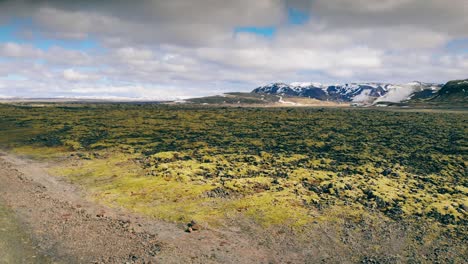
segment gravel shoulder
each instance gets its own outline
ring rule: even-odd
[[[264,247],[255,245],[249,236],[240,230],[221,230],[207,229],[187,234],[183,225],[168,223],[140,216],[121,209],[110,208],[97,204],[86,199],[86,191],[59,178],[50,176],[46,171],[48,164],[17,157],[5,152],[0,152],[0,207],[4,209],[3,220],[9,222],[12,227],[3,229],[6,233],[21,232],[28,243],[27,258],[34,256],[31,263],[275,263],[281,261],[281,257]],[[26,263],[17,256],[14,263]],[[13,250],[8,248],[10,257],[15,258]],[[13,236],[13,240],[21,239]]]

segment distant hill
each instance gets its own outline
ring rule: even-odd
[[[218,95],[198,98],[195,98],[184,100],[189,103],[202,104],[226,104],[230,105],[235,104],[262,104],[260,105],[266,104],[277,103],[280,99],[278,96],[266,94],[239,93],[231,93],[227,93],[222,95]]]
[[[444,102],[467,102],[468,100],[468,79],[464,80],[456,80],[447,82],[444,86],[440,89],[435,97],[430,100],[433,102],[441,101]]]
[[[244,93],[236,92],[234,93],[228,93],[220,95],[189,99],[179,102],[173,102],[176,103],[186,103],[210,105],[239,106],[279,106],[277,107],[286,106],[345,106],[350,104],[340,104],[336,102],[331,102],[319,100],[312,98],[276,94],[256,93]]]

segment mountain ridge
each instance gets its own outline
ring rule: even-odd
[[[466,101],[468,98],[468,79],[463,79],[465,80],[455,80],[447,82],[444,86],[440,89],[435,97],[430,100],[434,102],[441,101]]]
[[[289,84],[278,82],[255,88],[251,93],[260,93],[282,95],[304,97],[312,98],[324,101],[349,102],[355,103],[372,104],[380,102],[389,102],[398,103],[411,100],[412,98],[425,99],[434,97],[443,85],[434,83],[427,83],[416,81],[405,84],[398,84],[374,82],[352,83],[328,85],[317,83],[302,83],[296,82]]]

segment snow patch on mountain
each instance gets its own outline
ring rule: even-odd
[[[353,97],[352,100],[354,102],[367,102],[369,101],[371,97],[370,95],[372,91],[369,89],[363,89],[362,92]]]
[[[290,87],[298,87],[303,88],[312,87],[310,86],[314,87],[321,88],[325,86],[320,83],[314,82],[294,82],[289,84]]]
[[[375,103],[384,101],[385,102],[402,102],[402,101],[410,99],[411,95],[415,92],[415,85],[411,84],[406,84],[408,85],[391,85],[386,88],[388,89],[386,94],[380,97],[375,100]]]
[[[430,95],[440,90],[441,85],[437,84],[425,83],[415,81],[407,84],[369,83],[355,83],[328,85],[312,82],[294,82],[290,84],[280,83],[272,83],[268,85],[259,87],[251,91],[254,93],[262,93],[313,98],[320,100],[329,101],[347,102],[371,104],[379,102],[401,102],[410,99],[417,94],[418,98]]]
[[[381,102],[396,102],[396,103],[404,101],[409,100],[416,94],[414,93],[422,92],[426,90],[432,91],[432,93],[436,93],[441,87],[440,85],[427,83],[417,82],[409,82],[411,83],[396,85],[390,85],[388,88],[388,92],[383,96],[376,99],[374,103]]]

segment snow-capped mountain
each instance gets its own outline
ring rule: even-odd
[[[433,96],[441,89],[442,85],[430,83],[414,82],[403,84],[375,83],[353,83],[345,84],[325,85],[318,83],[302,83],[296,82],[291,84],[279,83],[274,83],[254,89],[251,93],[261,93],[305,97],[314,98],[320,100],[343,102],[348,102],[365,103],[370,104],[380,102],[400,102],[409,100],[415,98],[428,98]]]

